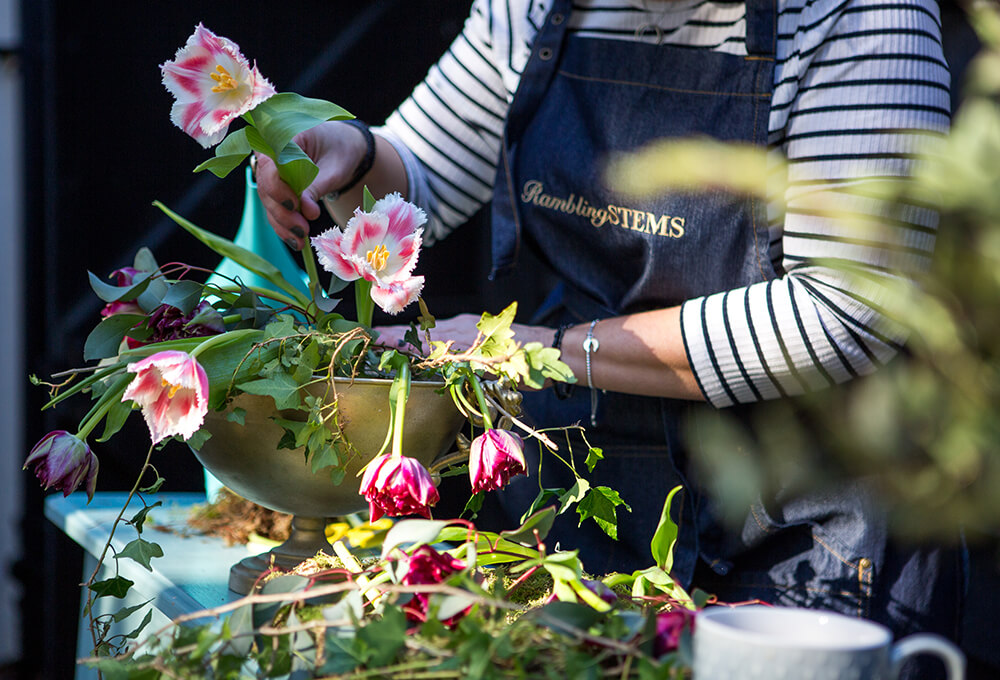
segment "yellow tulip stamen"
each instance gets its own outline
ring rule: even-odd
[[[366,262],[377,272],[382,271],[387,265],[389,257],[389,252],[384,244],[381,244],[374,249],[367,252],[366,257]]]
[[[237,89],[238,83],[231,75],[226,68],[221,65],[216,65],[216,73],[211,73],[209,76],[219,84],[211,88],[213,92],[219,93]]]
[[[164,378],[161,378],[161,385],[164,387],[169,387],[168,394],[167,393],[168,399],[172,399],[178,390],[182,389],[182,385],[177,384],[173,384],[168,381]]]

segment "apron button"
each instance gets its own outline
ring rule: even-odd
[[[553,55],[553,49],[546,47],[539,50],[539,56],[541,59],[546,61],[551,59]]]
[[[554,25],[560,25],[564,20],[564,15],[560,13],[554,13],[551,17],[551,23]]]

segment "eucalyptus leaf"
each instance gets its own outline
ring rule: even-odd
[[[124,286],[117,286],[106,283],[93,273],[88,271],[90,284],[96,295],[103,301],[108,303],[118,301],[127,302],[135,299],[149,286],[151,274],[147,272],[143,272],[134,276],[132,284]]]
[[[91,360],[102,359],[117,356],[121,344],[128,331],[137,324],[145,320],[145,316],[137,314],[114,314],[102,320],[87,337],[84,348],[84,360]]]
[[[185,315],[189,314],[200,302],[204,291],[204,285],[198,282],[189,280],[181,280],[172,284],[163,299],[163,303],[174,307],[178,309]]]

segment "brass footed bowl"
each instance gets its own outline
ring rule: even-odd
[[[208,412],[203,426],[213,435],[194,454],[201,464],[229,489],[246,499],[272,510],[305,517],[335,517],[367,509],[367,503],[359,494],[360,478],[357,473],[381,450],[389,429],[390,407],[388,396],[391,379],[339,379],[335,381],[341,427],[352,448],[341,485],[332,483],[329,467],[313,473],[302,448],[293,450],[277,448],[284,431],[272,418],[304,419],[301,411],[277,411],[270,397],[242,394],[235,398],[227,412]],[[426,466],[452,449],[464,419],[447,394],[438,394],[441,383],[413,381],[405,412],[403,454],[416,459]],[[227,414],[235,406],[246,411],[244,425],[227,420]],[[326,389],[323,384],[311,387],[315,395]]]

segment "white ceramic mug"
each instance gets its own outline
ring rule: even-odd
[[[945,663],[948,680],[964,680],[966,659],[957,647],[942,637],[931,634],[914,634],[893,644],[890,631],[878,623],[820,610],[748,605],[733,607],[711,607],[700,612],[695,622],[693,641],[694,649],[693,680],[890,680],[897,677],[904,659],[915,654],[929,653],[940,657]]]

